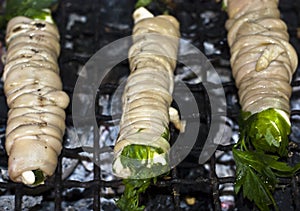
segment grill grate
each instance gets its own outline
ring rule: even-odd
[[[188,1],[178,0],[168,1],[168,6],[158,1],[154,1],[150,6],[150,10],[157,14],[162,13],[166,8],[180,20],[182,38],[189,40],[207,56],[218,71],[222,73],[224,80],[223,86],[226,94],[228,136],[227,145],[220,145],[209,161],[204,165],[199,165],[198,160],[210,123],[210,110],[208,97],[201,83],[187,84],[196,98],[201,114],[191,114],[191,119],[193,115],[200,115],[201,123],[201,130],[196,144],[185,160],[176,167],[166,176],[158,180],[156,184],[151,186],[141,198],[143,204],[146,204],[146,210],[233,210],[237,208],[241,210],[250,209],[253,205],[248,201],[243,199],[241,195],[235,196],[232,187],[235,177],[229,173],[224,175],[224,171],[234,172],[234,163],[230,156],[231,148],[236,139],[238,132],[237,122],[240,108],[237,101],[237,91],[230,74],[229,57],[229,51],[226,41],[226,32],[224,25],[227,16],[221,9],[221,4],[213,0]],[[65,147],[60,157],[55,175],[48,179],[44,185],[34,188],[30,188],[19,184],[13,183],[7,179],[7,157],[3,148],[5,139],[4,134],[7,109],[3,92],[3,84],[1,81],[0,98],[1,109],[0,114],[0,133],[1,137],[0,156],[0,197],[11,196],[14,200],[13,205],[17,211],[24,209],[27,197],[42,198],[36,205],[32,206],[29,210],[117,210],[112,200],[121,194],[122,181],[115,178],[109,180],[102,178],[106,170],[96,165],[89,164],[89,157],[80,146]],[[61,34],[62,52],[59,60],[64,89],[72,99],[73,89],[80,69],[97,50],[109,43],[119,38],[130,35],[132,27],[131,14],[134,7],[134,1],[117,0],[103,1],[87,0],[83,2],[79,0],[61,0],[58,9],[54,15]],[[96,118],[102,133],[115,134],[110,129],[114,124],[111,120],[120,118],[120,113],[116,113],[113,118],[104,111],[104,107],[101,103],[104,98],[111,103],[113,93],[117,89],[118,81],[127,74],[129,64],[125,61],[116,67],[120,74],[101,86],[97,95]],[[291,156],[288,160],[292,165],[300,161],[300,148],[297,144],[300,139],[300,83],[299,74],[299,68],[293,79],[292,111],[291,115],[292,123],[292,133],[290,137],[294,144],[290,145]],[[280,179],[280,187],[276,189],[275,199],[283,210],[300,210],[299,191],[299,179],[296,174],[292,179]],[[280,5],[282,17],[288,25],[292,43],[299,54],[300,50],[299,30],[300,26],[300,0],[281,0]],[[64,167],[66,160],[74,162],[72,175],[79,164],[84,163],[91,173],[85,176],[90,178],[85,181],[76,180],[70,176],[62,178],[68,169]],[[64,140],[65,146],[73,142],[70,133],[73,127],[70,104],[67,110],[67,125],[69,130]],[[112,148],[112,144],[102,148],[96,141],[93,150],[94,159],[99,160],[101,155]],[[101,136],[91,130],[91,134],[97,141]],[[173,142],[176,135],[175,129],[171,127]],[[184,69],[179,63],[178,73]],[[8,205],[0,209],[10,209]],[[5,33],[1,32],[1,41]],[[225,154],[230,159],[223,159]]]

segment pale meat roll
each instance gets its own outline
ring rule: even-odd
[[[67,94],[62,91],[62,84],[59,74],[59,69],[57,61],[60,52],[59,35],[58,29],[55,25],[45,21],[35,20],[25,17],[20,16],[11,19],[7,26],[6,38],[7,52],[4,71],[2,78],[4,82],[4,89],[7,99],[7,103],[10,109],[8,115],[6,134],[6,150],[9,156],[8,170],[11,180],[18,182],[22,182],[29,185],[33,185],[35,181],[30,178],[26,178],[27,173],[37,170],[43,171],[44,177],[51,176],[54,172],[57,165],[57,158],[61,151],[62,147],[62,139],[65,129],[65,109],[69,103],[69,98]]]
[[[135,21],[135,25],[133,31],[133,44],[129,51],[129,59],[131,72],[126,84],[122,99],[123,107],[123,112],[120,123],[120,132],[114,149],[115,155],[115,161],[113,165],[113,169],[115,174],[121,177],[130,176],[130,172],[123,168],[119,160],[124,147],[132,144],[150,146],[161,149],[166,153],[170,147],[168,140],[162,138],[162,135],[168,128],[170,117],[169,111],[172,100],[174,70],[176,65],[176,61],[179,37],[179,24],[174,17],[166,15],[154,16],[143,8],[136,10],[133,16]]]
[[[297,67],[298,61],[296,52],[289,42],[289,37],[286,24],[280,18],[280,13],[278,9],[278,0],[228,0],[228,10],[229,19],[226,23],[226,27],[228,31],[228,42],[231,52],[231,64],[233,77],[235,77],[236,85],[239,90],[240,103],[243,111],[252,113],[253,114],[271,108],[282,110],[289,114],[290,110],[289,100],[292,91],[290,84],[293,74]]]

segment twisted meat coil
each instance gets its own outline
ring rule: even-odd
[[[271,108],[282,110],[289,114],[290,112],[289,100],[292,91],[290,84],[292,76],[296,69],[298,64],[297,54],[292,46],[289,42],[289,37],[286,24],[280,18],[280,13],[278,9],[278,0],[255,0],[251,1],[233,0],[228,0],[228,9],[229,20],[225,23],[228,30],[228,42],[231,52],[231,58],[232,74],[236,81],[236,85],[239,90],[240,103],[243,111],[247,111],[253,114]]]
[[[135,23],[133,30],[133,43],[128,53],[131,72],[127,80],[122,99],[123,107],[123,113],[121,118],[119,135],[114,149],[115,155],[115,161],[113,165],[114,172],[117,176],[124,177],[130,176],[131,172],[123,166],[119,160],[123,149],[129,145],[140,145],[149,146],[162,149],[166,154],[170,147],[168,140],[161,137],[168,128],[170,117],[169,111],[172,100],[172,95],[174,83],[174,70],[176,66],[176,61],[179,37],[180,37],[178,21],[174,17],[167,15],[154,16],[143,8],[138,8],[133,15]]]
[[[25,17],[19,16],[10,20],[7,26],[6,38],[7,52],[4,71],[2,78],[4,82],[4,89],[9,108],[6,132],[6,150],[9,157],[8,170],[11,180],[31,185],[22,175],[25,172],[37,170],[41,170],[45,177],[53,174],[56,168],[57,162],[57,158],[61,151],[62,147],[62,139],[65,129],[65,109],[69,103],[69,98],[67,94],[62,91],[62,84],[59,74],[59,69],[57,61],[60,52],[59,33],[56,26],[46,21],[35,20]]]

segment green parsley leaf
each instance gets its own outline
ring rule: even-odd
[[[138,178],[147,178],[145,179],[124,179],[123,182],[125,186],[124,193],[116,203],[120,210],[125,211],[140,211],[144,210],[144,206],[140,206],[139,203],[140,194],[144,193],[150,185],[153,180],[154,184],[157,180],[157,172],[165,173],[168,169],[168,165],[163,165],[160,163],[148,163],[158,154],[163,154],[164,152],[161,148],[157,148],[149,146],[133,144],[125,147],[124,148],[121,154],[121,162],[124,167],[128,167],[133,174]],[[150,164],[150,168],[146,166]]]
[[[249,152],[243,152],[233,149],[234,156],[236,163],[237,168],[236,173],[235,192],[238,193],[242,187],[243,192],[243,196],[254,202],[262,210],[268,210],[268,206],[272,204],[276,205],[270,191],[276,183],[276,178],[272,171],[262,163],[256,160],[253,153]]]
[[[300,163],[292,167],[280,160],[287,156],[288,136],[290,132],[290,126],[282,116],[274,109],[268,109],[259,113],[251,115],[247,112],[243,112],[240,124],[240,139],[233,149],[233,154],[236,164],[236,171],[235,192],[237,193],[242,190],[243,196],[254,202],[260,210],[269,210],[269,206],[272,205],[278,210],[277,206],[272,194],[278,182],[277,177],[289,177],[296,173],[300,168]]]
[[[227,9],[228,4],[227,0],[222,0],[222,4],[221,9],[224,11],[228,10]]]
[[[45,177],[42,170],[38,169],[37,170],[33,170],[33,172],[35,176],[35,181],[33,185],[38,185],[42,183],[43,181],[44,183]]]
[[[169,141],[170,137],[170,133],[168,127],[165,127],[165,131],[164,132],[161,136],[163,138],[168,141]]]
[[[147,7],[153,0],[138,0],[135,5],[135,8],[143,7]]]
[[[29,18],[43,20],[45,20],[51,16],[50,10],[57,4],[57,0],[6,0],[6,4],[4,16],[1,17],[0,21],[1,27],[4,27],[7,22],[14,17],[19,16],[25,16]],[[48,9],[48,11],[46,10],[44,9]]]
[[[151,179],[124,179],[123,182],[125,186],[125,189],[123,194],[121,197],[116,203],[120,210],[129,211],[127,210],[138,211],[143,211],[145,207],[146,206],[139,206],[139,198],[140,194],[144,193],[151,183]]]

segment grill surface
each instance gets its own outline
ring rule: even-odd
[[[226,32],[224,25],[227,16],[225,12],[221,10],[221,4],[211,0],[186,1],[180,0],[167,1],[168,6],[156,0],[151,5],[149,9],[158,15],[167,9],[180,21],[182,38],[189,40],[208,57],[216,69],[224,78],[223,86],[226,94],[227,106],[227,120],[228,132],[227,145],[220,145],[217,151],[205,165],[199,165],[198,160],[210,123],[210,108],[207,94],[201,83],[192,84],[186,83],[197,99],[200,113],[191,115],[200,115],[201,123],[200,133],[196,144],[186,159],[166,176],[158,180],[156,184],[152,185],[142,197],[141,202],[146,205],[146,210],[233,210],[237,208],[241,210],[251,209],[253,205],[248,201],[243,199],[241,195],[235,196],[232,187],[234,180],[234,163],[231,157],[231,147],[236,140],[238,128],[237,126],[239,110],[237,91],[230,74],[229,57],[229,51],[226,41]],[[38,201],[28,210],[116,210],[113,200],[122,193],[122,185],[121,181],[107,174],[107,169],[92,164],[80,145],[72,145],[75,141],[71,111],[72,105],[67,108],[67,122],[68,130],[64,141],[65,147],[59,159],[59,163],[55,175],[48,179],[44,185],[35,188],[31,188],[9,181],[7,177],[7,158],[4,148],[4,137],[7,109],[3,92],[3,84],[1,81],[0,98],[0,132],[1,136],[0,157],[0,192],[1,202],[7,196],[10,202],[0,204],[0,209],[10,210],[14,206],[16,210],[25,209],[30,198]],[[79,70],[98,49],[115,40],[131,34],[132,24],[131,16],[134,6],[134,1],[128,1],[62,0],[54,16],[60,31],[62,49],[59,61],[65,91],[72,97]],[[128,62],[124,61],[114,69],[116,74],[99,87],[96,103],[96,117],[101,133],[101,138],[105,133],[107,139],[112,138],[111,144],[106,147],[111,149],[116,135],[110,115],[104,109],[111,104],[113,94],[116,89],[121,78],[128,74]],[[293,90],[291,108],[292,130],[290,147],[291,155],[287,160],[292,164],[300,161],[300,147],[296,144],[300,142],[300,81],[299,76],[300,72],[299,67],[292,82]],[[281,179],[275,194],[275,198],[281,210],[300,210],[299,179],[296,174],[292,179]],[[281,0],[280,5],[282,17],[288,25],[291,42],[299,54],[300,50],[299,30],[300,26],[300,0]],[[185,69],[179,64],[177,70],[178,75]],[[171,126],[172,134],[172,140],[175,140],[176,132]],[[99,143],[95,141],[94,152],[99,150]],[[4,33],[2,30],[0,38],[3,42]],[[93,130],[90,135],[82,136],[88,138],[93,135]],[[118,109],[115,116],[121,116]],[[100,134],[94,134],[96,141]],[[100,160],[98,153],[93,154]],[[73,175],[80,172],[78,177]]]

